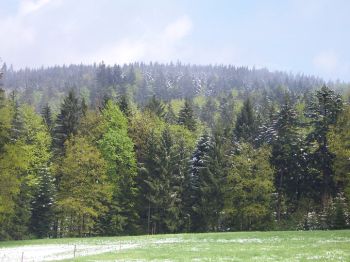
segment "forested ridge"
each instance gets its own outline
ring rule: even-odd
[[[139,63],[111,66],[101,64],[58,66],[47,68],[15,70],[5,65],[1,69],[0,110],[0,239],[12,239],[81,236],[255,230],[292,230],[341,229],[350,227],[350,123],[349,84],[325,81],[317,77],[230,66],[202,66],[177,64]]]

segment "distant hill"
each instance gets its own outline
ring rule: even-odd
[[[16,91],[20,101],[32,104],[38,109],[48,103],[56,109],[63,98],[72,88],[93,106],[100,104],[104,97],[117,97],[121,95],[127,95],[129,99],[137,104],[143,104],[154,95],[158,98],[167,101],[174,99],[191,98],[199,95],[206,96],[216,96],[234,91],[236,96],[243,99],[249,95],[267,97],[272,100],[280,100],[287,90],[293,97],[302,96],[318,88],[326,82],[321,78],[299,74],[296,75],[278,71],[272,72],[266,69],[259,69],[244,67],[238,67],[230,65],[201,65],[167,64],[149,63],[151,64],[135,63],[121,66],[117,65],[110,66],[102,64],[58,66],[45,68],[13,70],[12,68],[3,67],[4,74],[3,87],[7,92]],[[326,84],[334,89],[341,88],[344,84],[330,82]]]

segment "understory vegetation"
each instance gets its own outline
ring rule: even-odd
[[[326,83],[320,78],[229,66],[190,66],[178,64],[137,64],[108,66],[102,63],[98,65],[79,65],[16,71],[3,65],[2,87],[0,91],[0,239],[53,238],[83,236],[114,236],[118,235],[229,231],[344,229],[350,226],[350,124],[349,86],[341,83]]]

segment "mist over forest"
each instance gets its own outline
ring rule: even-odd
[[[270,71],[266,69],[259,69],[229,65],[189,65],[178,63],[161,64],[157,63],[146,64],[138,63],[111,66],[102,62],[98,64],[59,66],[45,68],[12,70],[12,66],[3,65],[4,78],[2,79],[3,87],[6,92],[16,91],[19,100],[34,105],[38,110],[48,103],[57,110],[64,97],[70,90],[74,90],[79,97],[83,97],[90,106],[97,106],[105,97],[116,98],[122,96],[127,96],[129,100],[137,105],[144,105],[153,95],[166,102],[175,99],[193,98],[197,96],[204,97],[215,97],[229,93],[234,93],[237,99],[243,99],[250,95],[257,98],[257,107],[260,103],[261,98],[282,101],[285,92],[289,92],[293,99],[304,96],[325,84],[331,88],[341,93],[346,93],[349,89],[349,83],[339,81],[334,82],[330,81],[325,82],[322,78],[308,75],[287,73],[282,71]]]

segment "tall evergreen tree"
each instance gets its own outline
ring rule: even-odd
[[[51,131],[53,126],[53,123],[51,109],[49,105],[47,104],[42,108],[41,113],[41,115],[44,121],[44,122],[49,130]]]
[[[80,109],[81,113],[81,116],[86,116],[86,113],[88,109],[88,107],[86,103],[84,96],[81,101]]]
[[[177,227],[174,224],[174,219],[178,213],[172,205],[172,190],[171,179],[173,175],[174,167],[174,153],[173,146],[174,146],[170,131],[167,126],[163,131],[160,138],[160,142],[153,160],[154,166],[148,166],[148,174],[153,174],[145,181],[149,186],[153,188],[152,192],[151,203],[153,208],[151,218],[152,229],[153,233],[163,233],[171,231]]]
[[[205,168],[205,163],[204,161],[208,154],[211,146],[210,141],[210,136],[206,133],[202,135],[197,143],[196,148],[191,157],[190,164],[189,172],[187,172],[185,177],[183,197],[184,206],[185,214],[187,222],[187,231],[202,231],[203,229],[202,225],[204,224],[202,215],[200,211],[201,201],[201,173],[203,168]]]
[[[147,138],[145,151],[147,152],[142,164],[140,171],[140,175],[141,183],[140,182],[141,195],[146,200],[141,211],[141,216],[147,219],[147,233],[151,234],[159,232],[159,224],[160,220],[159,215],[159,210],[158,210],[161,205],[160,189],[161,181],[156,171],[157,171],[158,162],[157,159],[159,152],[160,137],[159,139],[154,132],[151,132]]]
[[[63,153],[63,149],[65,141],[72,135],[76,135],[78,131],[79,122],[82,114],[81,109],[78,98],[76,96],[74,91],[70,91],[68,95],[64,100],[61,106],[60,112],[56,119],[55,124],[53,131],[53,145],[55,149],[56,153],[61,154]]]
[[[171,212],[172,220],[171,218],[173,229],[169,225],[168,227],[173,230],[170,232],[174,232],[176,226],[178,231],[187,231],[187,227],[189,222],[188,217],[186,213],[186,205],[183,200],[184,193],[186,185],[185,177],[188,171],[188,160],[191,156],[192,146],[183,137],[183,132],[180,139],[176,143],[173,148],[174,152],[174,156],[172,160],[174,165],[173,173],[171,179],[171,187],[172,205],[170,210]]]
[[[118,65],[114,65],[113,68],[112,73],[113,85],[116,86],[120,86],[123,82],[123,77],[121,67]]]
[[[172,106],[170,102],[169,102],[167,106],[167,109],[165,114],[164,119],[168,124],[176,124],[177,122],[177,118]]]
[[[308,116],[313,129],[308,138],[309,144],[316,146],[312,156],[315,169],[319,171],[322,182],[321,197],[324,207],[335,192],[335,187],[334,174],[332,167],[334,159],[334,155],[329,151],[329,143],[327,135],[331,126],[336,123],[338,116],[342,109],[342,101],[341,96],[337,94],[326,86],[323,86],[320,90],[316,92],[316,100],[310,105]]]
[[[31,204],[31,214],[30,229],[31,233],[40,238],[46,238],[52,236],[54,232],[53,233],[54,212],[53,208],[55,197],[56,192],[53,178],[48,167],[44,167],[38,170],[39,181],[38,182],[38,188],[33,197]]]
[[[232,157],[232,166],[228,172],[227,181],[225,188],[225,215],[228,216],[227,226],[236,230],[254,230],[268,228],[271,217],[271,196],[274,189],[273,184],[273,170],[269,163],[269,152],[267,148],[254,149],[250,144],[245,143],[241,143],[239,149]]]
[[[276,210],[277,216],[277,220],[281,221],[282,205],[282,201],[286,196],[288,203],[295,204],[302,194],[300,186],[301,180],[306,172],[305,167],[305,148],[303,148],[302,141],[297,129],[299,127],[297,115],[293,105],[291,103],[289,97],[285,97],[285,102],[273,123],[272,128],[273,132],[272,141],[272,149],[270,161],[275,171],[275,187],[277,191],[277,206]]]
[[[257,130],[257,126],[256,117],[250,97],[244,101],[243,107],[238,115],[237,120],[235,125],[234,134],[237,140],[243,140],[249,142],[253,142],[255,138]]]
[[[13,110],[5,96],[5,94],[0,92],[0,156],[2,152],[5,145],[9,142],[10,138],[13,114]]]
[[[185,102],[183,108],[181,109],[179,113],[178,122],[179,124],[184,126],[190,130],[191,131],[195,131],[196,129],[196,120],[194,114],[193,105],[190,99],[185,99]]]
[[[155,95],[153,95],[151,99],[148,102],[145,108],[156,115],[157,116],[161,118],[164,117],[165,113],[165,107],[163,103],[159,100],[157,99]]]
[[[207,124],[210,128],[213,128],[215,123],[215,118],[214,120],[216,110],[217,108],[215,99],[211,98],[213,97],[208,97],[206,102],[203,106],[201,110],[200,116],[201,120]]]
[[[200,224],[201,231],[217,231],[221,229],[221,225],[220,221],[221,217],[221,212],[223,208],[224,196],[224,188],[227,170],[227,160],[224,147],[222,134],[216,130],[211,138],[209,150],[204,157],[204,167],[200,169],[199,176],[199,182],[200,202],[197,203],[196,210],[200,217],[201,225]]]
[[[129,117],[131,113],[130,102],[129,103],[127,96],[125,95],[123,95],[118,98],[118,105],[120,109],[124,114],[127,117]]]
[[[230,94],[224,94],[221,98],[220,96],[219,104],[219,108],[220,118],[221,118],[223,122],[233,124],[234,107],[235,107],[234,99],[232,93],[228,93]]]
[[[143,212],[143,216],[147,224],[146,228],[148,233],[160,233],[175,232],[179,231],[183,224],[182,209],[183,202],[181,198],[184,181],[185,169],[188,167],[186,161],[188,156],[186,147],[181,140],[175,140],[175,131],[168,126],[159,134],[152,132],[149,136],[147,142],[147,155],[144,160],[140,175],[142,177],[141,192],[145,198]],[[182,137],[187,133],[179,130]]]
[[[23,121],[22,116],[20,111],[20,107],[17,101],[13,101],[13,114],[11,126],[11,130],[10,132],[11,136],[11,140],[12,142],[16,142],[20,137],[23,131]]]
[[[0,108],[4,107],[5,103],[6,96],[5,95],[5,90],[1,88],[1,84],[0,87]]]

